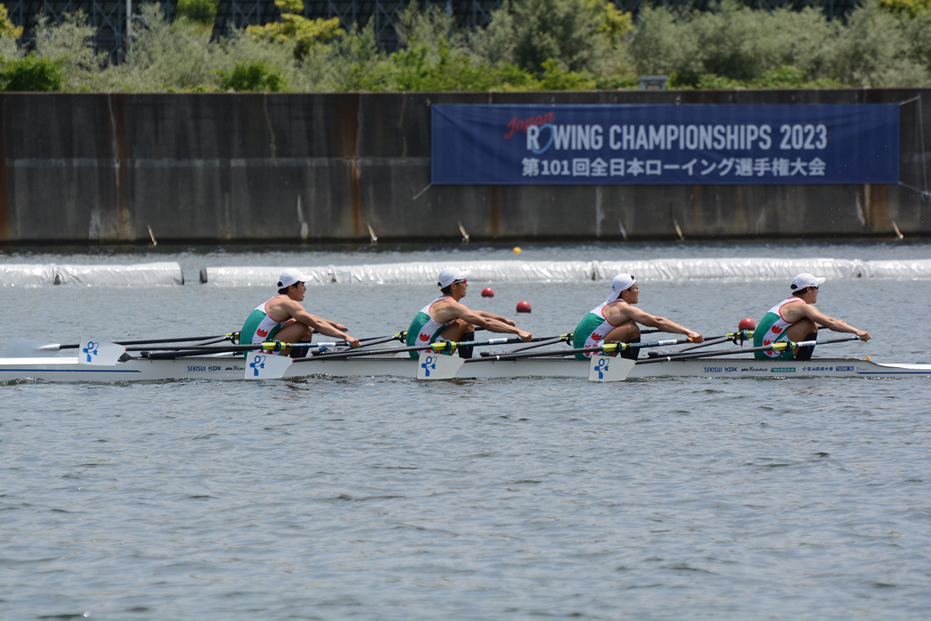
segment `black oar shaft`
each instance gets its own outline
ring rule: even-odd
[[[466,346],[471,347],[523,342],[519,337],[502,337],[483,341],[438,341],[430,344],[384,349],[359,350],[359,349],[317,355],[307,358],[295,359],[295,362],[320,360],[325,359],[337,359],[385,354],[390,355],[414,351],[451,352],[458,347]],[[553,339],[558,337],[545,337],[543,338],[534,338],[533,341]],[[565,338],[564,334],[558,338]]]
[[[667,356],[637,361],[637,364],[647,364],[681,360],[685,360],[719,356],[725,356],[768,351],[779,351],[791,348],[846,342],[860,339],[856,336],[842,338],[828,339],[821,341],[804,341],[800,342],[784,341],[774,345],[742,349],[724,350],[702,352],[682,354],[672,354]]]
[[[213,339],[226,339],[232,335],[227,334],[222,335],[176,338],[156,339],[139,340],[129,341],[118,341],[114,344],[121,345],[139,345],[150,344],[173,343],[178,343],[196,341],[201,341]],[[75,349],[80,347],[80,344],[69,344],[65,345],[59,345],[60,349]]]
[[[564,340],[563,337],[555,337],[541,341],[512,348],[497,355],[503,355],[512,354],[532,349],[553,345]],[[480,357],[486,357],[496,355],[490,352],[482,352]]]
[[[466,364],[471,363],[489,361],[500,361],[534,357],[565,356],[577,353],[600,353],[605,347],[600,345],[596,346],[570,349],[529,353],[497,354],[485,357],[468,359],[464,360]]]

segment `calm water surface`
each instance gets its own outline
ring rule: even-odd
[[[426,384],[394,378],[309,379],[285,382],[180,382],[103,385],[12,384],[0,386],[0,618],[195,619],[463,619],[516,618],[655,619],[926,619],[931,608],[931,385],[928,379],[656,380],[600,385],[574,380],[460,381]],[[76,343],[84,335],[110,339],[215,334],[238,329],[246,313],[274,292],[187,284],[183,287],[0,289],[0,334]],[[824,347],[820,354],[869,355],[878,361],[929,362],[931,282],[833,281],[822,287],[819,308],[872,332],[873,341]],[[759,317],[785,293],[785,283],[643,283],[640,306],[711,335],[732,331],[741,317]],[[466,303],[511,316],[539,336],[566,332],[607,294],[604,283],[495,286],[496,298],[481,299],[476,281]],[[434,293],[432,287],[347,285],[310,289],[309,310],[346,323],[362,337],[397,332]],[[205,266],[354,263],[436,259],[436,252],[364,252],[289,255],[180,252],[173,256],[106,255],[111,263],[180,259],[191,283]],[[928,246],[852,245],[799,247],[815,258],[929,258]],[[703,249],[672,246],[640,247],[638,259],[686,256],[795,256],[766,245]],[[524,249],[524,260],[597,258],[592,247]],[[26,252],[0,261],[97,263],[101,257]],[[453,254],[463,260],[506,257],[503,249]],[[519,300],[531,301],[533,314],[514,316]]]

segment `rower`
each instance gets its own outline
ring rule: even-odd
[[[517,334],[524,342],[532,340],[532,334],[518,328],[513,320],[484,311],[471,310],[459,301],[467,295],[467,279],[471,272],[447,267],[439,273],[438,282],[442,295],[421,309],[414,318],[407,332],[406,342],[407,346],[425,345],[441,340],[460,342],[466,340],[473,340],[475,327],[479,326],[491,332]],[[463,346],[460,350],[460,357],[471,358],[471,347]],[[418,352],[412,351],[409,356],[414,359],[418,358]]]
[[[853,333],[865,342],[870,339],[869,333],[851,326],[844,321],[827,316],[814,307],[817,300],[820,285],[825,282],[825,278],[816,277],[808,273],[801,273],[794,278],[790,286],[793,294],[769,310],[754,331],[754,347],[767,347],[776,342],[788,340],[794,342],[817,340],[819,325],[836,332]],[[810,360],[814,349],[813,346],[797,347],[783,351],[764,351],[754,352],[757,360]]]
[[[310,342],[315,331],[325,335],[345,339],[353,349],[359,347],[359,340],[346,333],[347,327],[342,324],[327,320],[307,312],[302,304],[306,292],[305,277],[298,269],[287,268],[281,273],[278,283],[278,295],[255,308],[247,318],[240,332],[240,344],[259,344],[273,339],[287,343]],[[295,355],[306,355],[307,348],[295,348]],[[291,348],[284,348],[281,354],[289,356]]]
[[[659,329],[663,332],[687,335],[692,342],[699,343],[704,340],[701,334],[662,317],[650,314],[633,306],[639,302],[639,286],[634,276],[627,274],[617,274],[612,281],[612,290],[605,302],[590,311],[575,328],[573,339],[573,347],[577,348],[598,346],[603,343],[639,343],[641,334],[639,324]],[[621,357],[637,360],[639,348],[621,350]],[[584,360],[596,352],[576,353],[576,359]]]

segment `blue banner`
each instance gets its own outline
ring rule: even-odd
[[[431,107],[432,183],[470,185],[526,185],[805,184],[897,184],[899,180],[899,106],[895,104],[828,105],[502,105],[435,104]]]

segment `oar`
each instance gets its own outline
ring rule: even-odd
[[[753,335],[753,330],[742,330],[737,332],[714,337],[710,337],[706,339],[701,343],[696,344],[683,347],[668,353],[653,352],[653,351],[647,353],[648,357],[661,357],[670,353],[677,354],[722,343],[726,341],[732,341],[736,344],[738,338],[742,341],[752,339]]]
[[[484,341],[466,341],[462,342],[448,341],[439,341],[424,345],[364,350],[360,348],[305,358],[292,359],[278,356],[288,362],[272,361],[258,358],[267,355],[259,352],[251,352],[247,354],[246,379],[276,379],[282,377],[291,364],[326,359],[344,359],[353,357],[379,355],[395,355],[399,353],[428,350],[434,353],[454,351],[458,346],[483,346],[519,342],[523,341],[518,337],[488,339]]]
[[[344,341],[332,342],[308,342],[290,343],[274,341],[250,345],[234,345],[218,347],[172,347],[160,348],[154,351],[150,348],[140,347],[127,347],[126,351],[136,351],[147,352],[143,357],[151,359],[172,359],[189,356],[199,356],[224,353],[240,353],[260,350],[266,352],[279,352],[285,349],[299,347],[324,350],[337,347],[348,346],[348,342]]]
[[[389,335],[378,337],[359,338],[361,348],[396,340],[400,342],[405,342],[407,331],[403,331],[393,335]]]
[[[137,347],[128,347],[127,351],[145,351],[150,352],[145,357],[152,359],[171,359],[188,356],[205,355],[220,353],[239,353],[257,350],[269,352],[279,352],[285,349],[297,347],[325,351],[332,348],[349,347],[349,342],[342,340],[331,342],[310,342],[288,343],[276,341],[267,341],[259,344],[243,345],[234,345],[219,347],[165,347],[153,352],[151,348]],[[390,341],[403,339],[406,333],[402,332],[397,334],[375,337],[367,337],[359,339],[361,348],[368,347]]]
[[[547,351],[509,353],[491,354],[486,357],[467,359],[463,360],[464,363],[470,363],[511,360],[516,360],[524,358],[535,357],[564,356],[572,355],[578,353],[599,353],[603,352],[610,353],[618,351],[622,349],[624,344],[611,342],[587,347]]]
[[[381,349],[363,350],[357,349],[316,355],[310,358],[302,359],[296,359],[295,362],[325,359],[335,359],[361,356],[382,355],[393,355],[399,353],[428,350],[434,352],[452,352],[459,347],[475,347],[525,342],[520,337],[502,337],[489,339],[482,341],[437,341],[430,344]],[[558,337],[533,338],[531,342],[549,340]]]
[[[613,342],[579,348],[538,352],[509,352],[496,354],[490,353],[479,358],[465,360],[466,363],[489,361],[514,360],[529,357],[554,356],[565,356],[577,353],[613,353],[633,349],[656,347],[691,342],[689,337],[678,339],[673,339],[643,343],[621,343]]]
[[[512,348],[498,353],[498,355],[515,353],[531,349],[534,349],[555,344],[561,342],[565,341],[565,337],[561,336],[559,337],[553,337],[549,339]],[[495,354],[491,352],[481,352],[480,357],[487,357]]]
[[[80,348],[84,344],[66,344],[46,343],[34,340],[18,338],[8,338],[6,352],[7,357],[41,357],[54,356],[57,351]],[[210,341],[215,342],[238,337],[239,332],[222,335],[160,339],[156,339],[129,341],[121,341],[112,343],[118,345],[134,345],[168,343],[178,343],[196,341]]]
[[[718,356],[736,355],[746,353],[752,353],[766,351],[784,351],[791,348],[821,345],[859,340],[857,335],[846,337],[842,337],[820,341],[815,340],[798,342],[786,341],[778,342],[771,345],[744,349],[723,350],[678,354],[672,354],[662,357],[638,361],[638,364],[646,364],[679,360],[684,360]]]

